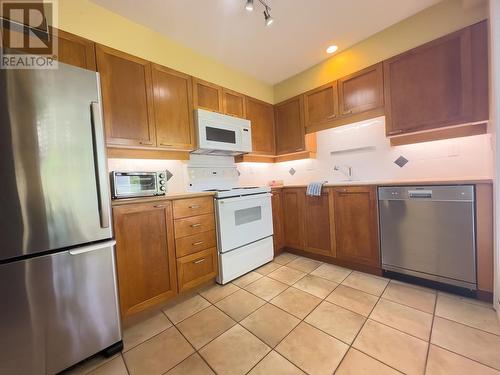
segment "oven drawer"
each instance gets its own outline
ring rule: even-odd
[[[174,221],[174,226],[175,238],[179,238],[193,235],[215,229],[215,224],[213,212],[209,214],[201,215],[182,219],[178,219]]]
[[[173,205],[173,211],[174,219],[176,219],[211,213],[214,211],[213,197],[203,197],[186,199],[174,200]]]
[[[210,248],[216,247],[216,235],[214,229],[209,231],[189,236],[176,239],[176,257],[178,258],[204,250]]]
[[[178,284],[179,292],[181,292],[199,285],[215,277],[217,273],[217,253],[216,248],[211,248],[177,259]]]

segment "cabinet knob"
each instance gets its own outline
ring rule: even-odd
[[[193,260],[193,264],[198,264],[202,263],[207,259],[205,258],[201,259],[198,260],[194,261]]]
[[[191,227],[196,228],[196,227],[200,227],[202,225],[199,223],[195,223],[197,224],[192,224]]]
[[[163,205],[155,205],[152,207],[157,208],[164,208],[167,206],[165,205],[161,204]]]
[[[200,241],[192,243],[193,246],[197,246],[202,244],[205,242],[203,241]]]
[[[346,115],[351,114],[354,112],[351,110],[347,110],[349,111],[344,111],[343,114]]]
[[[331,119],[336,117],[338,115],[334,114],[332,114],[326,117],[329,119]]]
[[[200,205],[192,205],[190,206],[189,207],[189,208],[194,209],[196,209],[200,208]]]

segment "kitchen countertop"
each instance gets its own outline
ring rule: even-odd
[[[438,179],[440,180],[432,179],[406,180],[365,180],[339,181],[331,183],[327,183],[322,186],[326,187],[347,186],[363,186],[370,185],[385,186],[428,185],[467,184],[492,184],[494,180],[486,178],[466,178],[460,179],[455,178],[451,179]],[[272,189],[289,188],[300,188],[307,187],[307,184],[287,184],[282,186],[273,186]]]
[[[112,206],[117,206],[136,203],[152,203],[160,201],[171,200],[200,197],[207,196],[212,196],[216,193],[212,192],[182,192],[180,193],[168,193],[164,196],[144,197],[131,198],[121,199],[116,199],[112,200]]]

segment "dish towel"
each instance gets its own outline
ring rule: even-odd
[[[306,195],[311,196],[321,196],[321,192],[323,184],[324,184],[328,181],[323,181],[321,182],[312,182],[308,184],[306,192]]]

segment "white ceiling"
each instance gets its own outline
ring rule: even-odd
[[[269,84],[275,84],[316,64],[328,57],[325,50],[328,45],[337,44],[340,51],[440,1],[441,0],[268,0],[275,23],[269,27],[264,25],[263,6],[255,0],[254,12],[244,10],[245,0],[92,0],[93,2],[125,17],[159,32],[183,45]]]

